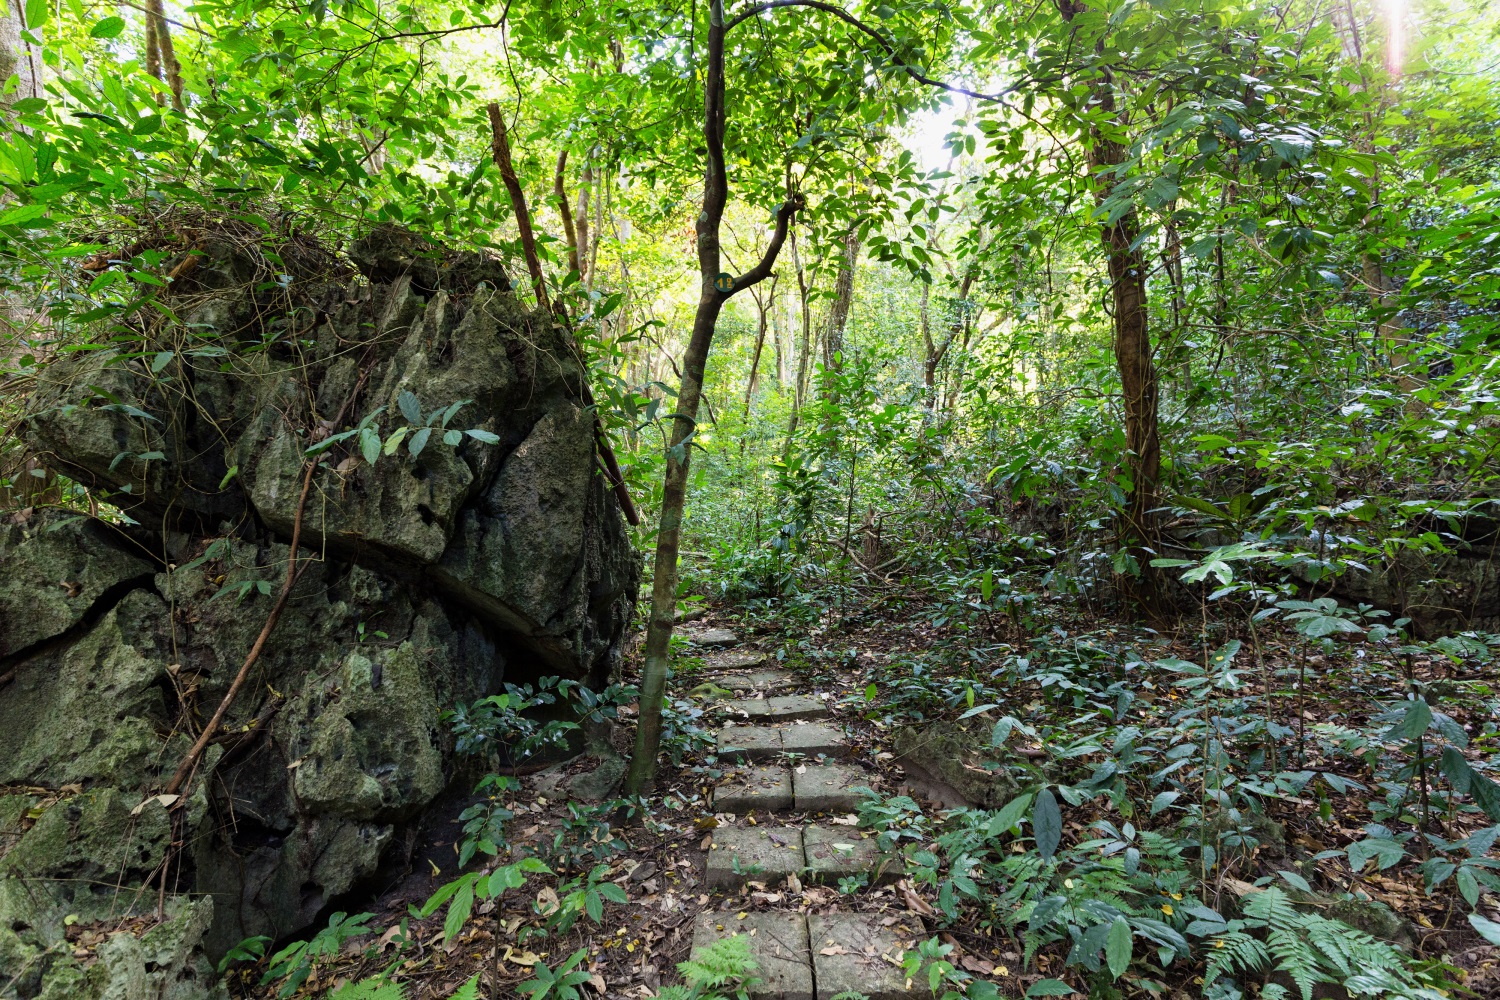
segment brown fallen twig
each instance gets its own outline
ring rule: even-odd
[[[293,586],[300,575],[297,569],[296,561],[307,498],[317,461],[308,461],[296,511],[287,561],[287,570],[282,587],[263,627],[229,688],[209,721],[165,788],[165,794],[178,794],[188,779],[245,682],[252,667],[256,663],[286,604]]]

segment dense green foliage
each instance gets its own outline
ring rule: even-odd
[[[1448,954],[1411,954],[1301,906],[1316,889],[1358,903],[1360,877],[1390,870],[1452,900],[1461,930],[1497,942],[1495,717],[1493,614],[1500,472],[1500,38],[1493,3],[1273,4],[1247,0],[1018,4],[893,3],[742,5],[728,10],[725,259],[740,274],[764,253],[777,205],[803,197],[773,277],[735,300],[717,323],[686,516],[687,593],[709,593],[785,630],[789,654],[813,668],[862,664],[836,634],[850,624],[900,620],[943,639],[862,665],[846,704],[876,724],[984,718],[989,769],[1015,784],[1007,806],[928,817],[912,799],[872,797],[861,818],[908,858],[942,925],[1002,935],[1104,997],[1198,980],[1208,997],[1310,995],[1325,983],[1362,995],[1431,997],[1456,985]],[[705,5],[215,0],[168,8],[160,25],[138,8],[33,1],[8,12],[19,45],[0,114],[0,411],[7,424],[57,356],[114,347],[123,363],[159,376],[172,357],[144,346],[175,319],[170,261],[215,226],[258,248],[271,290],[380,222],[501,255],[521,296],[529,295],[519,230],[493,154],[488,104],[498,103],[537,227],[549,291],[578,326],[605,422],[652,537],[670,419],[697,292],[693,223],[702,199]],[[462,818],[461,860],[493,863],[448,883],[409,919],[446,912],[445,941],[476,919],[474,909],[540,875],[558,879],[540,938],[595,924],[624,896],[601,864],[620,848],[603,809],[576,809],[548,858],[502,861],[513,781],[496,770]],[[460,749],[507,768],[566,738],[570,725],[520,713],[570,697],[598,721],[635,690],[505,692],[450,714]],[[8,434],[0,442],[0,508],[50,503],[109,514],[111,500],[61,478]],[[1293,798],[1330,829],[1304,869],[1255,870],[1268,808]],[[263,985],[289,995],[365,926],[340,914],[323,933],[273,953]],[[747,958],[729,946],[686,969],[685,999],[744,993]],[[939,995],[992,996],[933,938],[906,968]],[[665,748],[674,765],[710,771],[692,703],[674,689]],[[537,1000],[579,996],[581,952],[537,964],[523,990]],[[1149,360],[1126,357],[1120,291],[1138,285]],[[412,403],[412,439],[462,432]],[[1157,630],[1122,635],[1097,623],[1144,614]],[[337,995],[400,996],[383,977]],[[185,331],[181,351],[209,364],[220,358]],[[1319,882],[1317,861],[1339,866],[1348,883]],[[1064,834],[1064,806],[1084,832]]]

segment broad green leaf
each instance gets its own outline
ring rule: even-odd
[[[1106,960],[1113,978],[1118,979],[1128,968],[1132,955],[1133,946],[1131,929],[1124,916],[1116,917],[1109,930],[1106,946]]]
[[[1044,860],[1050,860],[1060,844],[1062,831],[1062,819],[1058,804],[1050,788],[1043,788],[1037,795],[1032,816],[1033,831],[1038,851]]]
[[[89,33],[90,37],[98,39],[111,39],[120,35],[126,26],[123,18],[116,16],[110,16],[102,19],[94,24]]]

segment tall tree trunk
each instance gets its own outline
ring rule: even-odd
[[[811,338],[810,286],[800,257],[795,229],[791,234],[790,247],[798,284],[800,323],[800,343],[797,349],[797,365],[795,377],[793,405],[787,432],[787,441],[789,445],[798,427],[801,410],[805,404],[808,382],[810,355],[812,349]]]
[[[152,73],[165,80],[171,91],[173,108],[179,111],[184,109],[181,68],[176,55],[162,0],[146,0],[146,10],[148,22],[147,42],[148,48],[154,48],[159,72]],[[152,56],[148,53],[147,65],[151,68]]]
[[[856,265],[861,246],[861,241],[856,231],[851,231],[843,239],[843,249],[835,282],[835,295],[825,322],[823,334],[824,367],[831,371],[841,368],[840,358],[844,348],[844,336],[852,303]]]
[[[1121,546],[1135,558],[1139,567],[1139,585],[1127,585],[1128,592],[1150,611],[1157,605],[1156,573],[1150,566],[1151,554],[1159,549],[1158,528],[1154,517],[1160,468],[1159,386],[1147,321],[1147,278],[1143,250],[1139,245],[1140,221],[1133,207],[1116,221],[1101,223],[1101,236],[1107,255],[1114,330],[1113,349],[1121,382],[1127,450],[1126,462],[1133,485],[1120,524]],[[1114,169],[1127,161],[1126,146],[1096,127],[1090,137],[1088,162],[1098,204],[1105,203],[1119,179]],[[1093,102],[1110,122],[1119,125],[1112,72],[1106,66],[1093,81]],[[1058,9],[1068,22],[1085,7],[1068,0],[1057,0]],[[1095,48],[1100,55],[1104,50],[1102,38]]]
[[[781,249],[793,214],[802,206],[799,197],[786,202],[777,210],[775,231],[764,257],[748,272],[721,288],[717,281],[720,265],[720,228],[728,196],[723,147],[725,117],[724,45],[725,31],[723,0],[709,0],[709,25],[705,79],[704,135],[706,155],[703,207],[696,220],[700,297],[685,355],[667,455],[653,575],[652,603],[647,631],[635,747],[625,785],[628,794],[642,794],[654,781],[661,736],[661,714],[669,669],[669,647],[675,609],[681,529],[691,456],[691,441],[703,392],[703,377],[718,317],[728,297],[767,278]]]
[[[758,382],[758,369],[770,323],[770,313],[775,301],[775,280],[773,276],[767,295],[763,298],[759,292],[751,292],[757,307],[757,336],[752,357],[752,363],[748,378],[744,402],[744,416],[748,420],[752,399]]]
[[[13,93],[0,95],[0,107],[9,108],[15,101],[41,96],[44,68],[40,51],[35,50],[21,36],[27,27],[23,22],[24,0],[4,0],[4,9],[0,11],[0,84],[15,74],[18,78],[18,87]],[[39,36],[42,29],[33,27],[32,34]]]

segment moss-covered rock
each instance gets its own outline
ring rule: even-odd
[[[0,528],[0,676],[0,766],[0,842],[0,962],[21,997],[190,999],[211,992],[211,962],[248,935],[293,933],[403,859],[396,849],[455,772],[441,710],[550,673],[602,686],[617,667],[639,580],[641,564],[594,457],[593,417],[582,402],[584,371],[567,333],[548,314],[523,310],[495,260],[447,253],[410,235],[386,230],[352,252],[363,273],[297,270],[291,289],[260,282],[242,243],[205,237],[206,256],[172,302],[222,364],[178,358],[155,372],[135,355],[88,351],[53,362],[18,431],[40,459],[128,511],[122,525],[35,513]],[[402,427],[405,439],[370,463],[356,436],[320,451],[301,523],[300,573],[278,623],[181,798],[157,797],[254,647],[285,574],[310,446],[363,422],[387,441]],[[94,913],[114,913],[119,935],[102,935],[90,922]],[[181,338],[166,330],[159,350],[176,351]],[[154,920],[162,879],[168,920]]]
[[[1006,774],[993,768],[995,755],[990,746],[991,727],[980,725],[968,727],[956,722],[935,721],[902,726],[892,734],[891,744],[900,764],[914,774],[928,779],[934,786],[930,793],[939,798],[951,798],[955,793],[963,801],[944,803],[952,806],[963,805],[991,809],[1000,808],[1018,793],[1018,785]]]

